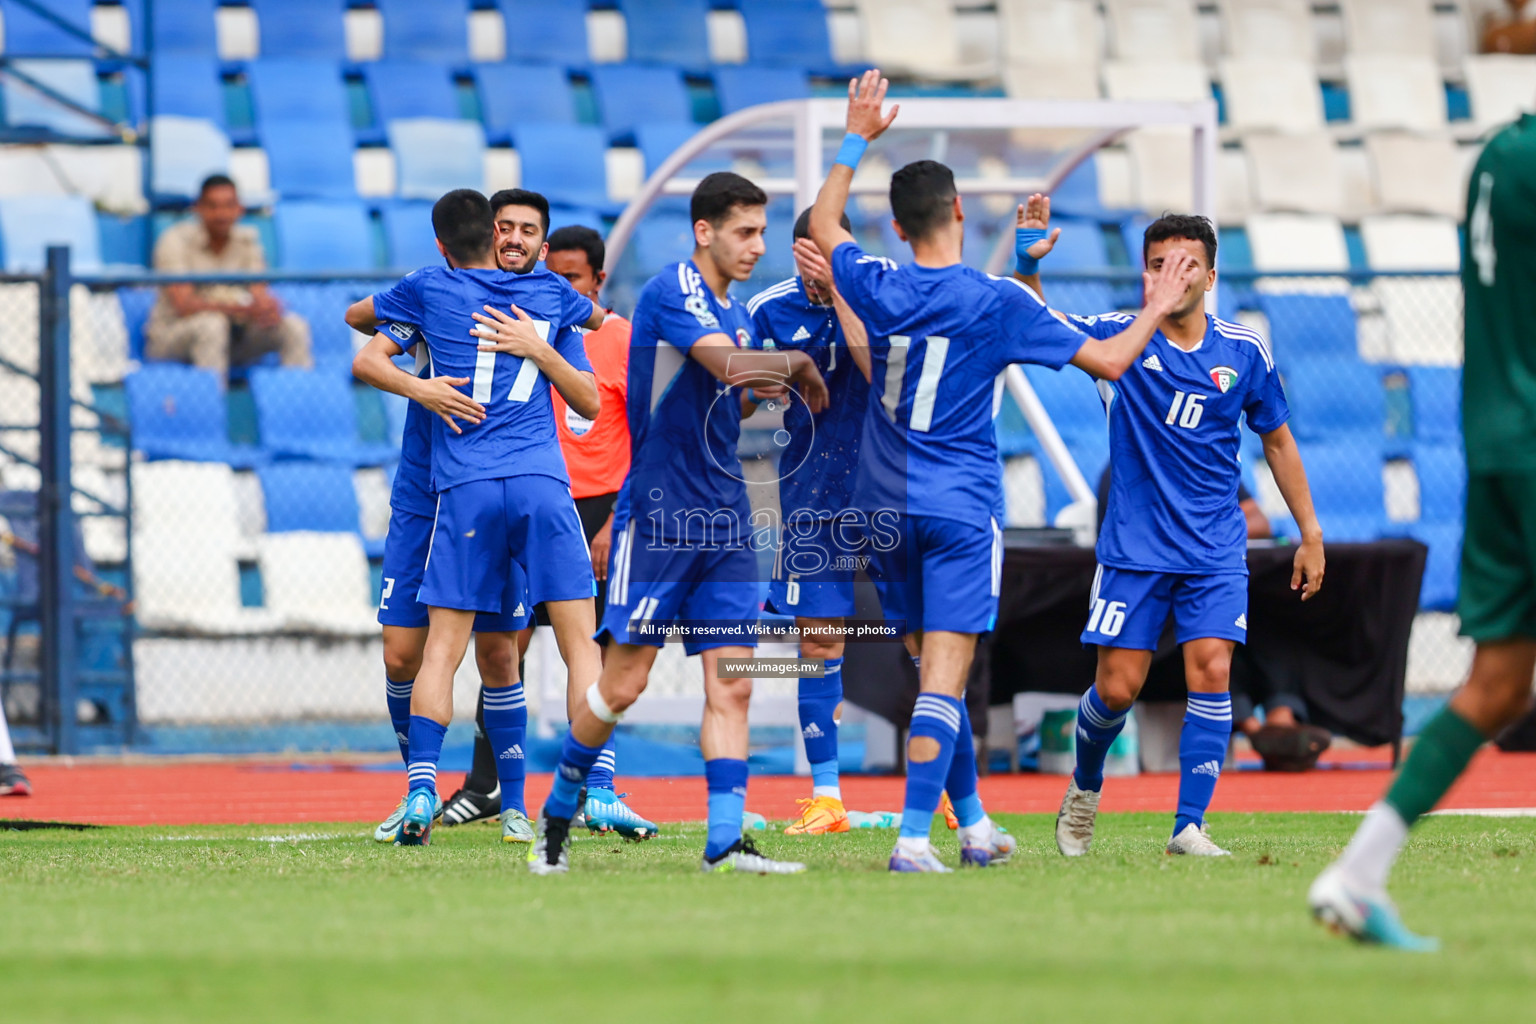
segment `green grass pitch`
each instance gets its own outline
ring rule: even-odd
[[[1325,933],[1304,913],[1304,888],[1359,821],[1348,815],[1213,815],[1212,832],[1235,856],[1219,861],[1166,858],[1167,815],[1105,815],[1091,856],[1071,863],[1056,854],[1047,816],[1002,816],[1022,844],[1012,864],[940,877],[889,876],[883,871],[893,832],[861,832],[817,838],[759,834],[765,852],[808,860],[813,872],[799,877],[700,876],[701,827],[693,826],[640,846],[593,839],[578,841],[567,877],[533,878],[490,826],[440,829],[427,850],[376,846],[359,824],[0,832],[0,1019],[8,1021],[497,1021],[607,1019],[730,1021],[1410,1021],[1529,1020],[1536,991],[1536,820],[1438,816],[1425,822],[1399,863],[1393,889],[1410,925],[1444,940],[1438,956],[1414,956],[1355,946]],[[940,850],[953,864],[955,839],[938,827]],[[272,838],[285,832],[330,838]]]

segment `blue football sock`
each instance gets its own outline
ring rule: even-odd
[[[836,710],[843,697],[842,676],[843,658],[825,659],[825,675],[821,678],[801,677],[798,686],[798,714],[807,757],[811,765],[815,795],[839,796],[838,750]]]
[[[956,736],[965,713],[963,703],[955,698],[924,692],[917,698],[909,731],[909,738],[928,737],[939,743],[939,754],[929,761],[915,762],[908,758],[906,789],[900,836],[911,839],[926,839],[929,835],[932,818],[938,807],[954,754]]]
[[[603,748],[585,746],[568,731],[565,737],[559,762],[554,776],[552,789],[546,802],[544,810],[550,817],[569,818],[575,813],[581,787]]]
[[[711,860],[718,858],[741,838],[748,776],[748,763],[740,759],[718,758],[705,761],[705,772],[708,791],[708,835],[704,856]]]
[[[1075,782],[1081,790],[1101,791],[1103,784],[1103,768],[1109,749],[1122,730],[1130,708],[1116,712],[1110,709],[1097,694],[1096,688],[1090,687],[1080,702],[1077,717]]]
[[[610,792],[614,790],[614,776],[616,760],[615,744],[617,732],[615,731],[603,746],[599,756],[587,776],[586,784],[588,791],[599,790]]]
[[[1189,693],[1180,739],[1179,756],[1181,773],[1174,836],[1190,825],[1203,826],[1204,814],[1210,803],[1226,756],[1232,723],[1230,695],[1226,693]]]
[[[414,680],[406,680],[402,682],[391,681],[386,676],[386,705],[403,761],[408,761],[410,710],[410,701]]]
[[[425,716],[409,715],[407,748],[408,790],[427,789],[436,791],[436,776],[441,749],[447,726]]]
[[[524,748],[528,718],[524,687],[520,681],[508,687],[498,688],[486,687],[482,689],[484,730],[495,759],[502,811],[515,810],[526,814],[525,797],[526,761]]]
[[[967,710],[962,702],[960,708],[960,724],[956,737],[951,765],[945,781],[945,788],[950,798],[961,828],[970,827],[981,822],[985,814],[978,792],[978,773],[972,729]]]

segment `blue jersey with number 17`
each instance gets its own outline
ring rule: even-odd
[[[1072,359],[1087,339],[1081,331],[1058,320],[1032,291],[1016,279],[995,277],[959,264],[941,268],[901,265],[866,253],[854,243],[843,243],[832,253],[832,268],[837,289],[867,327],[871,351],[872,377],[856,491],[856,504],[870,514],[883,509],[986,526],[993,517],[1001,485],[993,416],[996,377],[1011,363],[1029,362],[1058,369]]]
[[[523,275],[486,269],[431,267],[412,272],[391,288],[374,296],[375,316],[380,320],[415,324],[426,342],[436,375],[470,379],[464,391],[485,407],[486,419],[478,424],[461,424],[462,434],[450,431],[437,421],[432,446],[433,487],[439,492],[466,482],[526,475],[542,475],[569,482],[554,423],[548,381],[532,361],[503,353],[478,351],[479,339],[469,333],[476,323],[471,316],[487,305],[506,312],[515,304],[531,318],[561,356],[578,370],[590,371],[581,336],[571,328],[590,319],[594,304],[571,288],[569,282],[541,267]]]
[[[1241,476],[1239,419],[1246,414],[1250,428],[1261,435],[1277,429],[1288,420],[1288,405],[1267,344],[1257,333],[1241,325],[1208,316],[1205,336],[1193,350],[1183,350],[1157,331],[1136,363],[1115,382],[1099,381],[1100,394],[1107,402],[1112,473],[1110,497],[1096,548],[1099,563],[1118,569],[1188,574],[1246,573],[1246,524],[1237,495]],[[1086,332],[1102,339],[1122,332],[1133,318],[1127,313],[1070,318]]]

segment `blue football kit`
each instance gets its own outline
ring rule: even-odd
[[[707,648],[755,643],[745,625],[756,621],[758,605],[756,558],[749,545],[751,511],[737,451],[740,429],[740,388],[723,384],[687,354],[700,338],[723,333],[743,350],[752,347],[751,325],[744,304],[712,294],[692,260],[669,265],[644,287],[634,311],[629,357],[627,407],[632,456],[629,475],[615,503],[607,605],[597,638],[660,647],[669,624],[687,622],[686,648],[691,655]]]
[[[1069,362],[1087,339],[1081,331],[1057,319],[1033,292],[1015,279],[994,277],[959,264],[941,268],[897,264],[845,242],[831,254],[836,288],[868,328],[872,367],[871,393],[867,405],[853,504],[866,521],[871,576],[881,588],[886,618],[904,618],[907,628],[981,634],[994,626],[1001,580],[1002,536],[996,513],[1002,482],[993,423],[996,378],[1009,363],[1030,362],[1057,369]]]
[[[579,370],[590,371],[581,337],[574,327],[590,318],[593,305],[560,277],[542,268],[521,275],[496,270],[431,267],[412,273],[374,299],[375,315],[382,321],[417,325],[438,375],[470,379],[468,393],[485,407],[486,419],[454,433],[424,410],[431,427],[430,478],[437,500],[419,597],[427,606],[502,613],[516,564],[527,577],[527,599],[533,603],[588,598],[594,593],[590,557],[573,500],[554,424],[548,381],[532,361],[502,353],[479,351],[472,315],[488,305],[500,309],[521,308],[562,357]]]
[[[814,618],[846,618],[854,613],[853,580],[858,548],[857,529],[851,550],[844,547],[836,521],[850,506],[869,387],[849,352],[835,308],[811,301],[798,276],[766,288],[747,303],[756,344],[763,349],[798,350],[809,354],[825,380],[830,400],[827,408],[813,415],[801,400],[791,399],[784,412],[784,442],[779,452],[779,495],[781,534],[767,603],[776,612]]]
[[[1267,344],[1259,334],[1241,325],[1208,316],[1205,336],[1193,350],[1185,351],[1156,331],[1138,361],[1118,381],[1097,383],[1107,407],[1112,472],[1109,499],[1097,545],[1098,563],[1084,643],[1153,651],[1171,611],[1179,643],[1200,638],[1247,639],[1247,528],[1238,497],[1241,472],[1239,423],[1243,415],[1254,432],[1265,435],[1286,423],[1290,412]],[[1127,313],[1070,318],[1084,332],[1103,339],[1124,331],[1133,318]]]

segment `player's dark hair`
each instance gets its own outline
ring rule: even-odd
[[[702,179],[692,194],[690,205],[690,216],[693,223],[703,219],[715,227],[719,226],[736,206],[766,206],[768,201],[766,193],[755,184],[741,175],[730,172],[714,172]]]
[[[571,225],[555,230],[548,238],[548,253],[567,251],[580,251],[585,254],[591,269],[595,272],[603,271],[605,256],[605,244],[598,232],[589,227],[581,225]]]
[[[466,263],[483,259],[491,253],[494,241],[494,223],[491,205],[484,195],[474,189],[459,189],[448,192],[435,203],[432,212],[432,223],[436,236],[455,263]]]
[[[490,204],[493,214],[510,205],[527,206],[540,212],[543,233],[548,236],[550,224],[550,205],[546,197],[538,192],[518,188],[499,190],[490,197]]]
[[[204,198],[211,189],[223,187],[227,187],[238,190],[234,181],[230,176],[220,173],[208,175],[201,183],[198,194],[199,201]]]
[[[809,237],[809,224],[811,208],[807,208],[800,213],[793,226],[792,238],[796,240]],[[845,211],[841,216],[840,223],[844,230],[852,232],[852,225]]]
[[[925,239],[948,221],[957,191],[952,170],[938,161],[920,160],[908,164],[894,173],[891,179],[889,197],[894,217],[909,240]]]
[[[1210,220],[1204,216],[1181,214],[1164,214],[1145,228],[1143,244],[1143,263],[1152,244],[1174,238],[1186,239],[1202,243],[1206,254],[1208,267],[1214,268],[1218,241],[1216,232]]]

